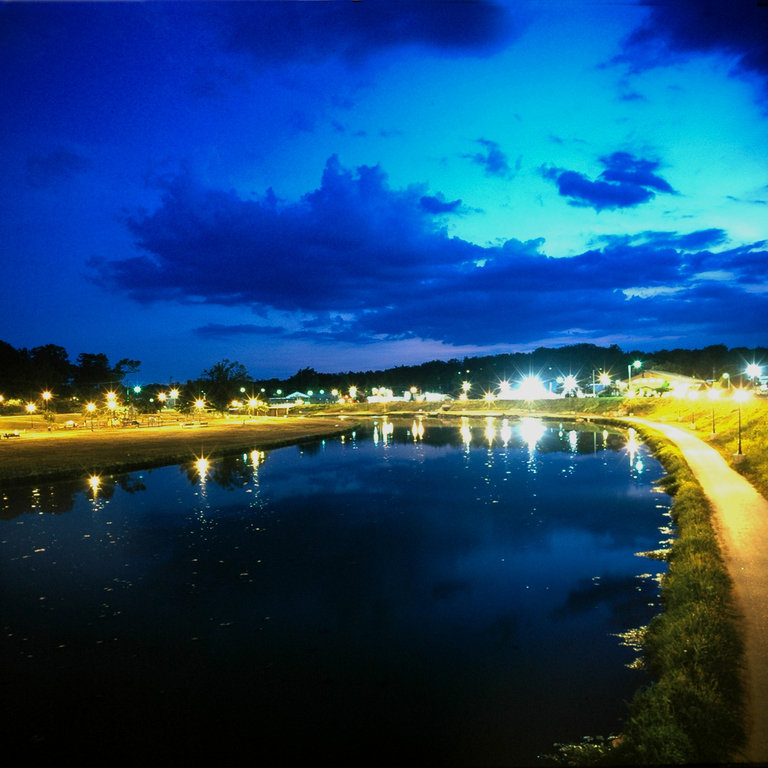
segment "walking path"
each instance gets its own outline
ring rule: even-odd
[[[747,743],[743,759],[750,763],[768,763],[768,501],[747,481],[730,467],[717,451],[692,434],[666,424],[633,417],[627,421],[645,425],[662,433],[679,447],[715,511],[714,523],[724,558],[733,581],[737,606],[745,619],[745,672],[747,723]]]

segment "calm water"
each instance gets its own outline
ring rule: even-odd
[[[4,743],[36,747],[175,759],[214,749],[222,759],[229,755],[332,758],[465,766],[532,764],[557,743],[616,731],[634,690],[647,680],[629,666],[638,654],[615,635],[644,624],[659,610],[657,576],[664,564],[636,553],[657,549],[669,535],[669,499],[652,487],[663,471],[644,447],[626,442],[626,435],[530,421],[454,422],[444,427],[427,418],[422,422],[376,422],[371,430],[305,445],[219,460],[201,473],[194,465],[144,471],[104,480],[96,494],[83,481],[3,491],[0,542]]]

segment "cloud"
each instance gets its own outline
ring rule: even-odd
[[[278,309],[286,324],[206,324],[195,332],[207,338],[280,334],[285,338],[354,343],[425,339],[456,346],[517,344],[549,338],[603,339],[619,333],[629,338],[655,338],[666,328],[698,329],[718,339],[723,327],[741,325],[741,335],[768,313],[767,250],[764,241],[729,246],[726,232],[718,227],[688,232],[652,231],[596,237],[588,250],[568,258],[550,258],[543,237],[522,241],[510,237],[502,245],[480,246],[449,235],[442,223],[445,208],[459,207],[419,185],[393,189],[380,166],[345,169],[334,155],[327,161],[320,186],[294,202],[280,201],[270,189],[260,199],[244,199],[233,192],[205,189],[184,175],[165,180],[161,205],[154,211],[135,214],[125,222],[137,243],[137,254],[129,259],[93,261],[91,267],[102,286],[144,302],[187,302],[197,306],[222,305],[264,315]],[[663,187],[663,180],[655,178],[654,164],[607,162],[607,169]],[[627,180],[602,184],[640,186]]]
[[[391,190],[381,168],[362,166],[354,172],[344,169],[334,155],[327,162],[320,187],[291,204],[281,204],[270,190],[259,200],[244,200],[234,193],[200,188],[186,175],[163,180],[163,203],[155,212],[136,214],[125,221],[140,250],[135,257],[118,261],[94,261],[101,283],[119,288],[141,303],[169,299],[231,305],[267,306],[290,311],[360,310],[380,303],[385,295],[417,290],[426,270],[452,268],[481,256],[482,249],[465,241],[449,238],[436,216],[459,203],[440,204],[441,197],[426,194],[424,187],[415,185],[403,190]]]
[[[463,155],[463,157],[469,159],[484,168],[486,175],[500,177],[510,177],[512,173],[507,157],[501,150],[499,144],[493,141],[481,138],[475,142],[484,147],[484,152]]]
[[[46,154],[29,156],[26,161],[26,177],[29,185],[38,188],[49,187],[61,182],[67,181],[79,174],[88,170],[91,164],[89,160],[63,147],[60,147]]]
[[[616,61],[629,63],[638,70],[666,64],[696,53],[717,53],[725,55],[735,62],[735,71],[740,74],[749,73],[761,78],[768,94],[768,6],[755,0],[734,0],[728,3],[697,0],[678,0],[673,2],[651,4],[645,21],[626,40],[624,53]]]
[[[233,50],[245,52],[256,59],[272,62],[299,60],[312,63],[331,58],[359,61],[383,50],[406,45],[418,45],[451,55],[487,55],[499,49],[516,34],[524,17],[518,9],[514,15],[504,3],[482,0],[470,3],[454,2],[407,2],[403,0],[368,0],[353,3],[329,2],[296,3],[292,2],[245,3],[226,4],[219,15],[222,31],[228,44]]]
[[[197,328],[193,331],[199,337],[210,339],[217,339],[230,338],[236,336],[259,336],[280,335],[284,333],[284,329],[279,326],[265,326],[253,324],[243,324],[229,325],[214,323],[209,323],[205,325]]]
[[[426,195],[421,197],[420,204],[426,212],[435,214],[455,212],[461,204],[461,199],[449,202],[445,201],[443,195],[432,196]]]
[[[594,182],[582,174],[575,171],[544,167],[541,176],[556,183],[560,195],[569,198],[569,203],[576,206],[591,207],[597,211],[638,206],[652,200],[658,191],[674,195],[672,187],[662,178],[654,173],[660,164],[656,161],[635,158],[632,154],[624,152],[617,152],[599,159],[606,168]]]

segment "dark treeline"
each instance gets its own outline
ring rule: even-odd
[[[70,361],[66,348],[52,344],[26,349],[17,349],[0,339],[0,392],[5,399],[20,398],[30,400],[39,399],[42,391],[54,392],[58,398],[79,397],[85,399],[101,395],[107,388],[119,389],[126,375],[138,369],[139,361],[124,359],[114,365],[110,364],[106,355],[102,353],[80,353],[75,362]]]
[[[375,370],[323,373],[307,366],[288,378],[253,379],[242,363],[223,360],[202,371],[200,377],[177,385],[180,392],[179,406],[186,407],[193,398],[204,397],[208,405],[219,409],[226,408],[231,399],[254,397],[263,399],[297,391],[330,394],[334,389],[346,394],[353,385],[363,396],[376,387],[386,387],[398,394],[413,388],[421,392],[439,392],[458,395],[465,380],[471,383],[470,396],[481,397],[484,392],[497,390],[500,381],[514,381],[529,375],[536,375],[546,383],[555,381],[560,376],[574,375],[584,390],[589,391],[594,377],[605,371],[614,379],[625,379],[629,365],[638,359],[645,370],[656,369],[707,380],[717,380],[726,372],[738,383],[747,364],[768,362],[768,348],[729,348],[724,345],[714,345],[699,349],[676,349],[645,352],[636,350],[624,351],[617,346],[601,347],[589,343],[555,348],[539,348],[531,352],[469,357]],[[104,353],[80,353],[73,363],[64,347],[50,344],[29,349],[18,349],[0,340],[0,393],[6,399],[39,400],[43,391],[53,391],[57,409],[65,408],[68,400],[75,398],[80,401],[102,397],[106,391],[120,392],[145,411],[161,405],[154,397],[170,385],[145,382],[136,394],[124,389],[126,376],[138,373],[140,361],[124,359],[113,365]]]
[[[502,380],[514,381],[529,375],[536,375],[545,382],[554,381],[560,376],[574,375],[584,390],[589,391],[593,378],[605,371],[614,379],[626,379],[628,366],[640,360],[642,370],[655,369],[707,380],[717,380],[726,372],[737,381],[748,363],[768,361],[768,348],[728,348],[723,345],[714,345],[701,349],[677,349],[646,352],[636,350],[623,351],[617,346],[601,347],[590,344],[578,344],[556,348],[539,348],[529,353],[514,353],[427,362],[419,365],[401,366],[386,369],[327,374],[318,372],[311,368],[302,369],[288,379],[270,379],[257,382],[258,386],[271,394],[280,388],[286,394],[295,391],[303,392],[336,389],[346,393],[351,385],[368,392],[374,387],[387,387],[398,393],[414,387],[423,392],[432,391],[455,395],[461,392],[464,380],[471,383],[471,396],[480,397],[483,392],[496,390]]]

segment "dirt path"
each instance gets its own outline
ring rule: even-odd
[[[633,417],[632,422],[646,425],[662,433],[679,447],[715,511],[715,525],[724,557],[733,581],[736,600],[745,620],[745,678],[747,698],[747,744],[743,758],[750,763],[768,763],[768,501],[747,481],[730,467],[717,451],[692,434],[673,426]]]

